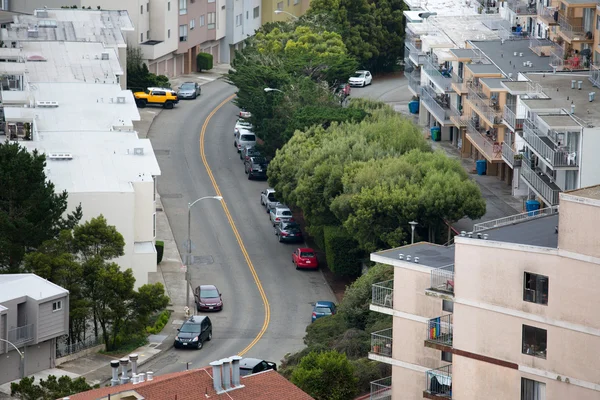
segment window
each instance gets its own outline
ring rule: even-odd
[[[195,28],[195,19],[191,19],[190,22],[189,26],[191,31],[192,30]]]
[[[290,0],[287,0],[287,5],[289,8],[290,4]]]
[[[156,235],[156,213],[154,213],[153,216],[153,236],[155,239]]]
[[[522,338],[522,353],[524,354],[531,355],[542,358],[546,359],[547,335],[547,330],[539,328],[525,325],[523,325]]]
[[[168,38],[172,37],[171,36],[171,31],[169,28],[167,34],[168,34]]]
[[[53,312],[62,310],[62,300],[57,301],[53,302],[52,306],[52,310]]]
[[[246,11],[246,18],[248,21],[249,17],[249,11]]]
[[[548,304],[548,290],[549,282],[548,277],[541,275],[525,272],[524,275],[524,287],[523,300],[529,302],[546,305]]]
[[[215,0],[208,0],[207,3],[211,3],[215,2]]]
[[[237,16],[236,14],[236,18],[235,22],[236,26],[240,26],[242,23],[242,14],[238,14]]]
[[[207,28],[210,29],[215,29],[216,15],[216,13],[215,12],[211,12],[207,14],[207,20],[208,18],[207,24]]]
[[[187,14],[187,0],[179,0],[179,15],[183,15]]]
[[[442,310],[444,311],[453,313],[453,302],[448,300],[443,300],[442,305]]]
[[[260,14],[260,10],[259,6],[258,6],[253,9],[253,17],[254,19],[259,18]]]
[[[142,42],[144,41],[143,37],[144,39],[144,34],[142,33],[140,33],[140,42]]]
[[[188,26],[186,25],[180,25],[179,28],[179,38],[180,42],[184,42],[187,41],[187,32]]]
[[[146,11],[149,12],[149,1],[146,5]]]
[[[299,4],[299,0],[294,0],[294,5],[295,5]]]
[[[155,175],[153,178],[153,200],[156,201],[157,184],[157,178]]]
[[[452,362],[452,353],[444,351],[441,351],[441,360],[447,362]]]
[[[283,10],[283,2],[278,2],[277,5],[277,10]]]
[[[171,9],[171,4],[170,0],[167,4],[167,11],[170,11]]]
[[[143,16],[143,10],[144,8],[142,4],[140,7],[140,12]]]
[[[149,30],[146,32],[146,36],[147,40],[150,40],[150,31]]]
[[[201,27],[205,25],[205,15],[201,15],[199,18],[199,27]]]
[[[539,382],[524,378],[521,378],[521,400],[545,400],[545,383]]]
[[[597,16],[596,26],[596,30],[600,30],[600,15]]]

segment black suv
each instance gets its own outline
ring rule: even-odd
[[[267,162],[265,158],[261,156],[253,156],[245,159],[245,172],[248,176],[248,180],[255,178],[266,178],[267,166]]]
[[[178,334],[175,338],[174,345],[175,348],[191,348],[202,349],[204,341],[210,341],[212,338],[212,324],[210,319],[206,316],[195,315],[191,317],[186,321],[183,324],[178,330]]]
[[[281,221],[275,225],[275,234],[278,238],[279,242],[290,242],[303,241],[303,235],[299,225],[295,222],[285,221]]]
[[[243,358],[240,362],[240,375],[244,376],[272,369],[273,370],[277,371],[277,365],[273,362],[252,358]]]

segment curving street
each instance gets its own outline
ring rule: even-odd
[[[270,309],[269,324],[261,339],[243,355],[279,362],[286,353],[301,350],[306,327],[310,322],[312,303],[318,300],[334,300],[334,296],[320,271],[296,271],[291,261],[291,252],[299,245],[278,243],[264,208],[260,204],[259,194],[268,184],[263,181],[248,181],[243,169],[243,165],[233,145],[233,130],[238,110],[231,102],[227,102],[211,116],[206,128],[204,143],[206,160],[226,204],[228,212],[264,290]],[[192,253],[195,261],[190,269],[192,288],[204,283],[215,284],[223,294],[224,311],[208,314],[213,324],[213,339],[200,351],[171,349],[144,366],[143,370],[151,370],[158,374],[185,370],[189,361],[194,368],[207,365],[212,361],[238,353],[247,348],[261,331],[265,318],[265,307],[247,261],[222,205],[217,200],[205,200],[195,205],[192,212]],[[211,111],[234,93],[234,88],[220,80],[202,86],[202,96],[195,100],[181,102],[172,110],[166,110],[156,117],[148,134],[152,142],[163,175],[158,179],[158,190],[181,254],[185,257],[187,234],[187,204],[203,196],[212,196],[216,193],[200,155],[200,132]]]

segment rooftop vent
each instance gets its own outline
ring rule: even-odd
[[[415,257],[414,259],[414,263],[419,263],[419,257]]]
[[[46,108],[55,108],[59,106],[58,102],[54,101],[37,101],[36,104],[37,107]]]
[[[141,147],[136,147],[138,148],[134,148],[134,155],[143,155],[144,153],[144,149]]]
[[[407,255],[406,257],[406,261],[411,261],[411,255]]]
[[[58,153],[54,152],[56,153],[51,153],[48,155],[48,159],[55,160],[69,160],[73,159],[73,157],[72,153]]]
[[[103,52],[101,55],[101,59],[104,60],[109,60],[109,53],[107,52]]]
[[[117,99],[117,103],[120,104],[125,104],[126,100],[124,96],[118,96]]]
[[[39,9],[35,10],[35,16],[38,18],[48,18],[48,14],[47,10],[44,10]]]
[[[404,254],[402,253],[401,252],[398,256],[399,259],[402,260],[404,259]]]
[[[37,26],[32,27],[34,28],[28,28],[28,37],[31,38],[38,38],[38,34],[39,34],[37,27]]]

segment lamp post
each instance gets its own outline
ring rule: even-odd
[[[188,203],[188,238],[187,243],[186,266],[186,306],[190,307],[189,306],[189,297],[190,277],[191,253],[191,249],[192,245],[191,240],[191,210],[194,205],[199,202],[203,200],[212,199],[222,201],[222,196],[206,196],[198,199],[191,203]]]
[[[273,12],[278,15],[281,14],[286,14],[290,16],[296,20],[297,20],[300,18],[286,11],[277,9]]]
[[[267,93],[275,91],[277,92],[284,93],[283,91],[275,88],[266,87],[268,88],[264,88],[264,91]]]
[[[409,222],[412,231],[411,236],[411,244],[414,244],[414,238],[415,228],[418,224],[418,222],[412,221]]]
[[[19,353],[20,357],[20,378],[24,378],[25,376],[25,356],[13,343],[9,341],[4,339],[0,339],[0,341],[5,342],[9,344]]]

